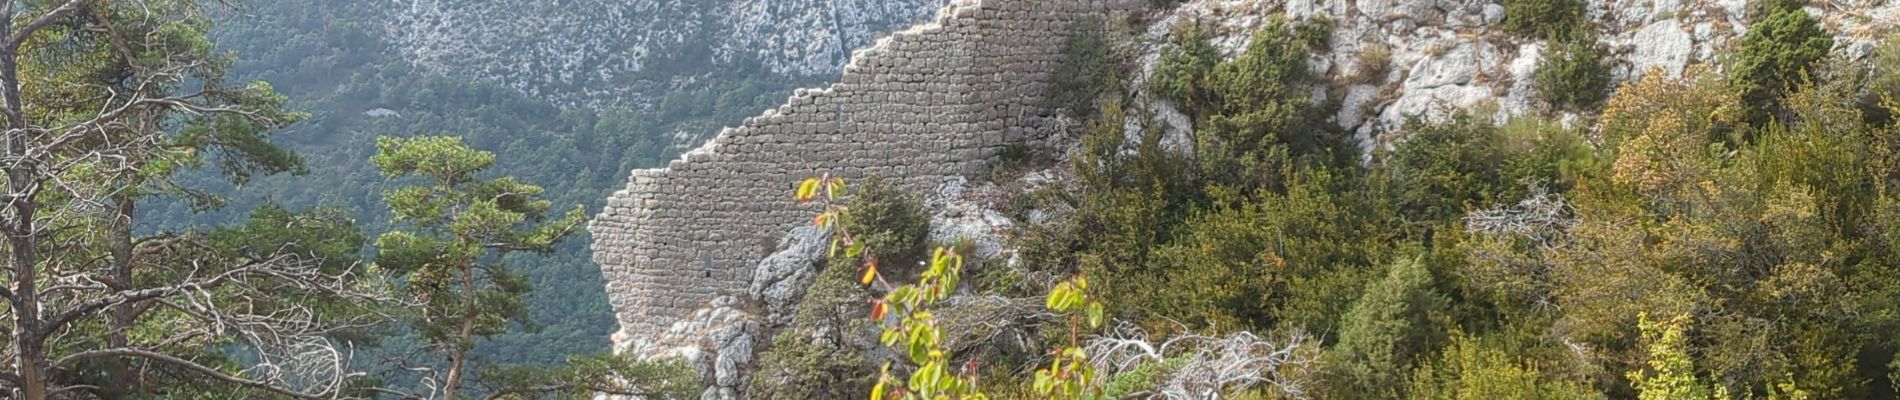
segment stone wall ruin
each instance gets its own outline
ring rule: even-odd
[[[805,177],[827,173],[852,179],[874,174],[886,177],[905,190],[921,190],[978,170],[1008,143],[1036,139],[1057,121],[1042,99],[1050,72],[1059,64],[1070,25],[1085,18],[1142,6],[1146,0],[961,0],[944,9],[936,21],[893,34],[856,53],[838,83],[825,88],[796,91],[786,104],[725,130],[663,169],[633,170],[626,188],[615,193],[590,225],[595,260],[600,266],[620,329],[613,338],[617,350],[639,352],[658,333],[722,295],[745,292],[755,266],[789,228],[808,222],[816,210],[792,202],[792,188]]]

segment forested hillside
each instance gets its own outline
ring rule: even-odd
[[[823,76],[776,74],[739,52],[711,69],[712,52],[672,52],[653,54],[643,60],[646,67],[627,76],[625,96],[594,108],[562,105],[551,100],[560,96],[533,97],[505,84],[557,72],[535,69],[512,71],[513,76],[462,75],[460,68],[436,71],[419,67],[406,45],[414,32],[396,32],[399,15],[412,10],[377,1],[306,1],[262,0],[244,2],[232,10],[214,10],[219,21],[212,40],[221,48],[239,54],[232,75],[267,81],[288,97],[290,107],[311,117],[281,130],[279,143],[306,157],[308,175],[259,177],[238,188],[207,174],[191,180],[229,198],[227,207],[199,212],[186,202],[160,201],[141,209],[150,222],[141,229],[212,225],[236,221],[260,204],[274,204],[291,209],[337,208],[356,216],[368,233],[383,232],[390,217],[381,205],[381,193],[393,184],[368,163],[378,136],[455,135],[472,147],[504,154],[495,170],[545,186],[556,204],[583,204],[594,210],[632,169],[659,166],[692,141],[782,101],[791,88],[817,82]],[[612,326],[597,270],[589,259],[585,233],[544,255],[515,255],[509,260],[528,273],[536,290],[529,297],[530,313],[540,326],[523,327],[484,344],[478,353],[495,362],[557,362],[569,354],[605,351]],[[500,43],[511,47],[469,51],[525,52],[539,48],[535,41]],[[858,29],[885,29],[908,22],[859,21]],[[705,46],[710,33],[681,38],[683,47]],[[540,40],[600,41],[606,38],[543,35]]]

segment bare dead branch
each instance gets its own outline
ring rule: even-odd
[[[263,381],[248,379],[223,373],[213,368],[188,360],[163,353],[134,348],[115,348],[80,352],[60,359],[53,365],[62,366],[88,359],[100,358],[127,357],[140,358],[159,362],[188,370],[213,379],[242,386],[260,389],[296,398],[316,400],[332,397],[324,394],[304,392]]]
[[[1108,334],[1091,338],[1084,348],[1103,378],[1130,371],[1145,363],[1161,362],[1170,358],[1185,357],[1186,361],[1172,372],[1153,397],[1172,399],[1219,399],[1223,394],[1264,384],[1270,385],[1286,398],[1308,398],[1303,377],[1288,371],[1307,371],[1318,361],[1312,352],[1304,351],[1310,338],[1302,332],[1295,332],[1278,342],[1263,339],[1249,332],[1237,332],[1224,337],[1189,334],[1178,335],[1158,343],[1151,341],[1145,331],[1131,323],[1122,322]]]

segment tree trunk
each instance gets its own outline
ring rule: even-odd
[[[121,196],[115,199],[117,207],[112,226],[113,230],[112,264],[108,283],[112,291],[126,291],[135,288],[133,280],[133,263],[134,245],[132,233],[132,219],[135,212],[135,201],[132,197]],[[137,387],[126,359],[112,359],[104,366],[105,382],[98,394],[105,399],[122,399],[128,396],[129,389]],[[106,335],[109,346],[113,348],[126,348],[129,343],[125,335],[132,327],[138,313],[133,303],[114,305],[109,312],[110,326]]]
[[[464,373],[465,364],[468,348],[473,345],[474,324],[477,315],[476,310],[475,285],[472,268],[466,262],[460,269],[463,287],[463,313],[456,347],[452,349],[450,370],[445,386],[443,400],[454,400],[459,389]]]
[[[47,396],[47,355],[44,348],[44,329],[41,325],[37,283],[37,233],[33,222],[37,211],[36,199],[32,198],[35,192],[35,165],[29,160],[19,160],[27,155],[29,125],[23,108],[18,71],[18,48],[0,45],[0,97],[4,97],[4,109],[0,109],[6,119],[6,156],[18,160],[6,170],[8,204],[4,223],[0,223],[11,256],[7,262],[12,274],[9,303],[13,310],[12,333],[16,353],[14,363],[22,380],[20,398],[27,400],[44,400]],[[10,42],[13,28],[12,18],[0,18],[0,42]],[[13,16],[13,2],[9,1],[0,10],[0,15]]]

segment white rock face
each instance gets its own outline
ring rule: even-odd
[[[653,359],[678,359],[697,369],[702,382],[710,383],[700,398],[708,400],[742,400],[743,390],[755,352],[755,342],[763,340],[764,329],[755,316],[738,308],[740,299],[725,295],[696,311],[688,318],[675,322],[651,342],[628,343],[632,348],[616,349],[623,352],[629,351]]]
[[[647,100],[625,98],[642,79],[663,82],[755,59],[767,72],[787,76],[831,75],[841,70],[853,49],[867,45],[875,38],[932,17],[946,0],[606,0],[516,1],[474,0],[384,0],[391,14],[384,24],[394,46],[419,68],[442,74],[482,77],[560,104],[595,106],[625,102],[643,105]],[[690,66],[684,70],[641,74],[669,63]]]
[[[1252,34],[1277,13],[1295,19],[1328,18],[1334,26],[1329,49],[1318,56],[1326,61],[1310,63],[1314,73],[1333,80],[1343,92],[1330,95],[1342,105],[1334,121],[1355,133],[1360,144],[1368,149],[1391,139],[1378,136],[1395,130],[1411,117],[1439,118],[1457,110],[1493,112],[1487,117],[1501,121],[1511,116],[1549,112],[1531,81],[1547,43],[1520,38],[1503,30],[1504,8],[1494,0],[1192,0],[1170,11],[1146,35],[1144,67],[1151,69],[1170,25],[1197,19],[1213,27],[1213,43],[1231,57],[1243,51]],[[1587,15],[1601,29],[1599,41],[1610,49],[1612,70],[1618,82],[1633,79],[1654,68],[1676,77],[1692,66],[1711,63],[1727,53],[1746,31],[1746,0],[1589,0]],[[1836,47],[1850,57],[1863,57],[1880,35],[1900,29],[1900,0],[1854,0],[1806,9],[1837,35]],[[1388,74],[1364,85],[1345,81],[1369,66],[1360,65],[1362,54],[1375,47],[1389,50]],[[1556,119],[1569,119],[1575,116],[1557,112]],[[1157,109],[1152,99],[1145,107]]]
[[[1685,31],[1681,23],[1673,19],[1665,19],[1653,23],[1635,32],[1630,41],[1635,50],[1630,60],[1634,65],[1634,71],[1639,75],[1654,70],[1660,70],[1672,77],[1680,76],[1693,55],[1695,43],[1689,32]]]
[[[1005,235],[1015,227],[1015,222],[1001,212],[988,207],[984,199],[999,195],[994,184],[984,183],[981,187],[969,188],[970,182],[965,177],[955,177],[947,180],[925,198],[924,209],[931,213],[928,240],[933,243],[952,244],[967,241],[972,245],[974,254],[967,255],[978,259],[998,257],[1002,255],[1007,241]]]
[[[790,323],[797,307],[797,303],[803,298],[806,290],[816,279],[819,271],[823,266],[831,236],[828,232],[813,226],[800,226],[795,228],[781,240],[777,251],[763,259],[754,270],[748,294],[753,298],[765,304],[767,313],[766,320],[775,325],[784,325]]]

